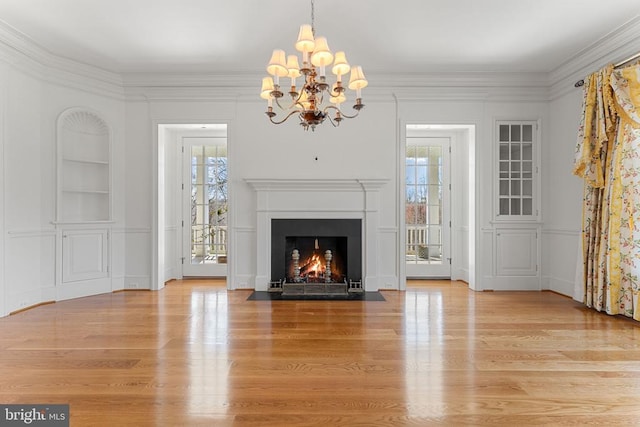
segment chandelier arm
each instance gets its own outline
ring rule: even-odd
[[[326,113],[328,109],[333,109],[340,113],[341,116],[345,118],[349,118],[349,119],[357,117],[359,113],[360,112],[356,110],[356,113],[353,115],[348,115],[346,114],[341,110],[337,107],[333,105],[328,105],[330,106],[325,107],[323,111]]]
[[[330,115],[327,115],[327,117],[332,125],[334,126],[332,127],[338,127],[338,124],[335,123],[333,119],[332,119]]]
[[[290,117],[295,114],[297,114],[300,112],[296,110],[291,112],[287,115],[280,121],[274,121],[272,117],[269,117],[271,123],[276,124],[276,125],[284,123]]]
[[[357,117],[359,115],[359,111],[356,111],[356,113],[352,115],[348,115],[343,112],[340,110],[339,110],[342,116],[343,117],[351,119]]]
[[[281,105],[279,101],[279,98],[274,98],[278,107],[283,111],[285,111],[289,110],[295,106],[299,106],[300,108],[304,109],[304,107],[300,101],[302,97],[302,89],[299,93],[297,98],[287,107],[286,108]]]

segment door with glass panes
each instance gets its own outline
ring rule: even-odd
[[[404,232],[406,272],[406,277],[440,277],[447,278],[451,276],[450,252],[450,204],[449,165],[451,136],[425,136],[426,131],[411,131],[407,128],[405,166],[405,228]]]
[[[496,211],[499,220],[533,220],[539,215],[535,200],[535,175],[537,171],[535,154],[536,122],[509,122],[503,121],[497,123],[498,147],[498,205]]]
[[[228,209],[227,140],[226,135],[219,137],[183,137],[183,276],[196,276],[200,277],[227,276],[227,223]]]

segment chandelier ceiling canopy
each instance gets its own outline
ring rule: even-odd
[[[351,66],[347,61],[345,51],[339,51],[334,54],[330,50],[326,37],[315,37],[314,16],[314,0],[311,0],[311,25],[305,24],[300,27],[298,38],[294,46],[301,54],[301,66],[297,55],[286,55],[285,50],[275,49],[266,69],[270,76],[263,78],[260,96],[268,101],[267,115],[273,124],[282,124],[292,116],[297,115],[303,128],[315,130],[316,126],[328,119],[336,127],[345,118],[355,118],[363,107],[361,91],[368,83],[360,66]],[[346,101],[346,89],[343,85],[342,77],[351,72],[347,87],[355,92],[354,114],[348,115],[341,110],[341,104]],[[291,79],[289,94],[291,102],[284,106],[280,99],[284,97],[280,84],[280,77]],[[274,110],[273,102],[286,115],[280,120],[274,119],[277,114]],[[326,74],[328,68],[335,77],[335,82],[329,83]],[[295,81],[299,77],[303,78],[303,84],[298,88]]]

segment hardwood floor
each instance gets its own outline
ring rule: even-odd
[[[250,291],[225,291],[222,281],[172,281],[160,292],[137,291],[116,293],[54,303],[0,319],[0,404],[70,403],[71,426],[197,426],[298,426],[561,425],[634,425],[640,421],[640,325],[636,322],[591,311],[565,297],[549,292],[474,292],[458,281],[409,282],[407,292],[383,291],[386,301],[247,301]]]

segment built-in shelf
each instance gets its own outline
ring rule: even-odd
[[[62,160],[65,162],[79,163],[84,164],[93,164],[104,165],[108,166],[109,162],[108,161],[98,160],[85,159],[71,158],[63,158]]]
[[[62,192],[67,193],[76,193],[97,194],[102,194],[107,195],[111,193],[107,190],[100,190],[80,189],[63,189]]]
[[[57,223],[90,223],[110,221],[112,217],[111,195],[111,165],[110,161],[111,143],[111,136],[109,128],[106,124],[96,113],[82,109],[74,108],[64,112],[58,119],[57,164]]]

